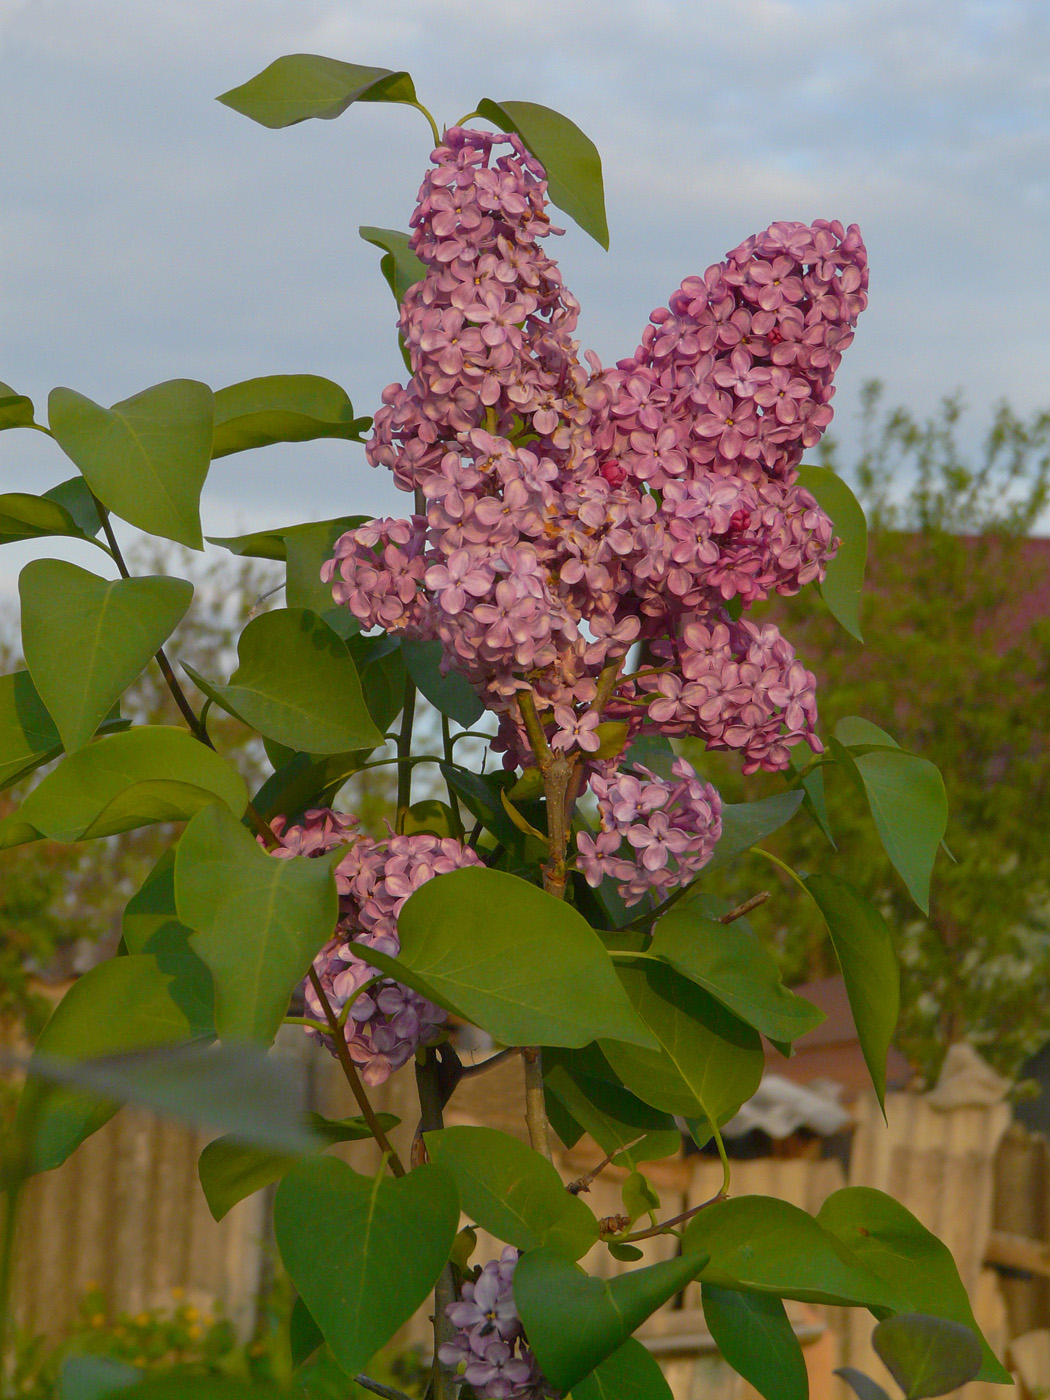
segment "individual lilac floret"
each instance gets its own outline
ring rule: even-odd
[[[417,1048],[435,1042],[447,1012],[393,979],[381,979],[366,991],[361,991],[377,972],[353,950],[362,942],[392,957],[400,952],[396,918],[409,895],[434,876],[481,862],[474,851],[455,840],[427,834],[393,835],[378,841],[357,830],[357,818],[325,809],[306,811],[302,823],[288,826],[283,816],[270,823],[282,846],[270,853],[278,859],[299,855],[316,856],[345,845],[346,853],[334,870],[341,908],[336,933],[314,960],[314,970],[337,1017],[351,1000],[344,1033],[348,1050],[366,1084],[379,1085],[413,1056]],[[304,983],[304,997],[309,1014],[323,1023],[327,1018],[323,1007],[309,979]],[[308,1033],[335,1054],[333,1038],[308,1028]]]
[[[593,773],[589,782],[598,799],[601,828],[596,838],[582,831],[577,838],[577,865],[591,886],[596,888],[607,875],[619,881],[618,889],[628,907],[637,903],[650,891],[661,895],[692,880],[710,859],[721,834],[721,798],[713,786],[700,780],[685,759],[676,759],[672,767],[673,782],[662,779],[638,764],[632,773]],[[625,841],[631,849],[629,858],[621,853]]]
[[[513,1247],[507,1245],[499,1259],[489,1261],[474,1281],[463,1284],[460,1300],[447,1306],[446,1314],[459,1331],[438,1349],[441,1362],[455,1370],[457,1380],[470,1385],[479,1400],[556,1400],[558,1393],[549,1386],[539,1369],[534,1354],[526,1343],[513,1296],[512,1279],[520,1253]]]

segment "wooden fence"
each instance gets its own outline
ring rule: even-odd
[[[31,1182],[21,1220],[16,1293],[21,1324],[34,1331],[58,1334],[67,1327],[89,1282],[103,1286],[115,1312],[164,1305],[176,1287],[200,1307],[217,1300],[243,1331],[250,1328],[268,1251],[265,1192],[242,1203],[219,1225],[212,1220],[197,1185],[195,1163],[204,1138],[126,1109],[90,1140],[62,1167]],[[734,1163],[733,1194],[766,1193],[815,1212],[827,1196],[844,1184],[875,1186],[892,1194],[950,1246],[989,1342],[1002,1355],[1011,1336],[1050,1326],[1048,1270],[1037,1272],[1050,1232],[1050,1149],[1012,1124],[1003,1102],[958,1102],[939,1107],[935,1097],[895,1093],[888,1098],[886,1124],[873,1100],[859,1102],[848,1177],[838,1159],[768,1158]],[[646,1328],[646,1341],[664,1364],[677,1400],[737,1400],[753,1394],[719,1363],[703,1324],[698,1287],[691,1287],[678,1310],[664,1312]],[[847,1360],[886,1380],[868,1342],[873,1321],[864,1311],[791,1307],[810,1368],[813,1400],[841,1400],[840,1385],[830,1373]],[[512,1059],[490,1074],[463,1082],[448,1110],[448,1123],[487,1123],[523,1136],[521,1064]],[[720,1186],[721,1167],[703,1156],[647,1166],[669,1215],[710,1197]],[[338,1117],[355,1111],[344,1083],[328,1060],[312,1052],[301,1057],[308,1099],[323,1113]],[[417,1111],[411,1074],[401,1074],[375,1094],[376,1106],[403,1119],[392,1135],[399,1151],[408,1152]],[[587,1200],[599,1216],[618,1212],[620,1177],[610,1168],[593,1185]],[[567,1180],[596,1162],[592,1151],[561,1153],[557,1164]],[[375,1170],[376,1150],[368,1143],[354,1145],[343,1154],[360,1170]],[[669,1256],[675,1242],[665,1237],[643,1242],[644,1263]],[[604,1248],[585,1261],[595,1272],[620,1268]],[[423,1315],[405,1330],[404,1340],[426,1342]],[[966,1400],[992,1400],[989,1386],[966,1386]],[[498,1252],[497,1242],[481,1239],[476,1258]],[[298,1057],[301,1046],[297,1036],[289,1042]]]

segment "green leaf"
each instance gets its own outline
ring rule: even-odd
[[[842,972],[862,1051],[880,1103],[884,1106],[887,1055],[899,1013],[900,989],[899,965],[891,931],[879,911],[847,882],[830,875],[809,875],[804,883],[824,917]]]
[[[236,717],[279,743],[314,755],[333,754],[382,743],[382,737],[368,713],[356,667],[344,641],[311,610],[290,608],[262,614],[246,625],[238,643],[239,667],[226,686],[212,684],[184,665],[196,684]]]
[[[266,853],[245,828],[220,806],[215,804],[193,818],[180,840],[175,862],[175,893],[179,919],[195,931],[190,944],[211,970],[215,982],[217,1031],[224,1040],[271,1041],[286,1013],[291,992],[306,973],[314,957],[333,932],[338,915],[338,900],[331,869],[343,853],[336,850],[325,857],[276,859]]]
[[[850,488],[836,472],[826,467],[804,464],[798,468],[798,484],[811,493],[819,505],[832,520],[835,535],[842,540],[837,554],[827,567],[826,576],[820,586],[820,592],[829,610],[843,628],[859,641],[863,641],[860,629],[859,606],[863,589],[867,555],[867,525],[863,510]]]
[[[440,669],[443,649],[440,641],[415,641],[404,637],[400,645],[407,670],[421,693],[435,708],[465,729],[470,727],[482,716],[485,707],[466,678],[453,669],[443,676]]]
[[[908,1314],[881,1321],[872,1334],[873,1348],[904,1392],[906,1400],[923,1400],[953,1391],[975,1377],[981,1366],[982,1354],[980,1342],[969,1328],[941,1318],[919,1314]]]
[[[132,1102],[158,1113],[199,1127],[235,1133],[239,1139],[290,1153],[311,1153],[322,1144],[300,1119],[301,1080],[291,1062],[267,1055],[258,1047],[242,1045],[221,1046],[196,1041],[152,1050],[79,1061],[36,1054],[31,1071],[35,1076],[118,1102]],[[114,964],[128,964],[129,958],[113,959]]]
[[[284,561],[286,557],[285,535],[288,529],[283,528],[270,531],[261,531],[234,537],[207,537],[207,542],[222,548],[239,557],[259,558]]]
[[[332,805],[338,791],[366,760],[368,751],[356,750],[349,753],[333,755],[317,760],[306,754],[298,753],[267,780],[253,799],[253,804],[266,820],[281,813],[294,821],[307,809]]]
[[[299,1368],[324,1342],[324,1337],[301,1297],[296,1297],[289,1322],[289,1338],[293,1368]]]
[[[805,1360],[781,1299],[767,1295],[726,1289],[705,1281],[702,1285],[702,1303],[705,1322],[723,1358],[767,1400],[808,1400],[809,1390]]]
[[[151,821],[171,819],[164,816],[142,816],[115,805],[132,786],[145,786],[147,795],[154,785],[167,784],[172,796],[177,791],[188,797],[190,788],[197,791],[199,804],[220,800],[238,817],[247,805],[247,792],[242,778],[232,766],[185,731],[165,726],[138,726],[122,733],[112,734],[66,758],[31,791],[19,810],[0,824],[0,847],[18,843],[11,839],[20,825],[28,825],[44,837],[63,842],[114,834]]]
[[[755,1195],[724,1200],[706,1208],[690,1221],[683,1240],[684,1251],[700,1251],[710,1256],[703,1282],[729,1289],[740,1289],[808,1302],[900,1310],[903,1282],[884,1280],[831,1232],[798,1207],[774,1198]]]
[[[169,989],[172,998],[185,1013],[190,1023],[192,1036],[215,1037],[214,988],[211,973],[190,945],[191,930],[178,920],[174,892],[174,848],[169,848],[162,855],[138,891],[129,901],[123,913],[122,932],[124,946],[130,954],[148,953],[156,957],[160,971],[171,978]]]
[[[285,533],[287,566],[286,575],[286,604],[289,609],[310,609],[323,619],[343,638],[359,631],[359,625],[348,608],[334,603],[331,584],[322,581],[320,574],[322,564],[333,556],[335,543],[343,534],[365,523],[370,517],[358,515],[290,527]]]
[[[661,1203],[660,1198],[644,1175],[636,1170],[631,1170],[621,1185],[621,1197],[625,1211],[632,1224],[641,1217],[659,1210]]]
[[[313,375],[273,375],[240,382],[214,392],[214,431],[211,454],[213,460],[229,454],[281,442],[299,442],[328,438],[363,441],[362,433],[371,426],[371,419],[355,417],[352,403],[343,389],[329,379]]]
[[[891,1400],[887,1392],[870,1377],[856,1368],[847,1366],[835,1369],[834,1374],[841,1377],[850,1387],[859,1400]]]
[[[795,815],[803,800],[803,794],[798,791],[785,791],[754,802],[739,804],[724,803],[722,807],[722,834],[716,846],[712,857],[704,869],[705,874],[723,867],[787,823]]]
[[[643,1344],[632,1337],[573,1388],[573,1400],[673,1400],[673,1394],[659,1364]]]
[[[410,235],[395,230],[362,225],[359,229],[359,236],[365,241],[383,250],[385,255],[381,260],[381,270],[399,306],[403,303],[409,289],[424,278],[427,268],[409,247]]]
[[[193,596],[193,586],[186,580],[162,576],[106,580],[69,562],[49,559],[31,561],[21,572],[18,583],[22,609],[22,642],[27,665],[38,693],[54,719],[68,754],[84,746],[125,689],[135,680],[182,619]]]
[[[312,54],[294,54],[278,58],[246,83],[219,96],[218,101],[268,128],[280,129],[311,118],[335,119],[355,101],[415,103],[416,97],[412,80],[406,72],[356,65]]]
[[[104,1356],[74,1354],[67,1357],[63,1362],[55,1394],[57,1400],[102,1400],[141,1382],[144,1378],[142,1371]]]
[[[456,1182],[462,1212],[497,1238],[524,1251],[541,1244],[576,1261],[598,1241],[597,1219],[583,1201],[566,1190],[557,1171],[546,1158],[517,1139],[493,1128],[462,1126],[424,1134],[430,1159],[448,1170]]]
[[[214,1140],[204,1148],[198,1162],[198,1176],[209,1209],[214,1219],[218,1222],[240,1201],[281,1179],[300,1159],[298,1155],[278,1152],[243,1143],[229,1136],[223,1136]]]
[[[581,1052],[550,1050],[543,1055],[544,1083],[548,1099],[553,1095],[580,1128],[588,1133],[607,1154],[615,1154],[616,1165],[634,1168],[637,1163],[662,1159],[680,1151],[682,1138],[672,1116],[651,1107],[618,1083],[613,1082],[613,1072],[595,1046]],[[596,1057],[608,1070],[609,1079],[588,1073],[587,1069]]]
[[[556,1045],[580,1047],[599,1037],[652,1045],[652,1037],[625,999],[602,942],[574,909],[513,875],[484,868],[465,868],[429,880],[412,894],[398,916],[401,951],[396,962],[361,944],[361,956],[490,1033],[504,1045]]]
[[[486,775],[476,774],[452,764],[441,763],[440,771],[456,795],[476,819],[502,844],[512,850],[519,847],[521,839],[502,805],[500,794],[508,785],[505,775],[493,774]]]
[[[654,1050],[603,1040],[600,1046],[612,1067],[630,1091],[660,1110],[688,1117],[703,1117],[715,1124],[725,1121],[757,1090],[765,1064],[759,1034],[732,1014],[705,991],[659,962],[620,967],[619,976],[630,1001],[658,1041],[660,1049]]]
[[[407,675],[399,639],[383,635],[376,637],[357,636],[348,638],[347,643],[358,669],[369,712],[378,728],[385,733],[403,707]]]
[[[0,495],[0,544],[49,536],[85,537],[70,512],[54,500],[47,497],[15,492]]]
[[[0,786],[7,786],[61,752],[61,741],[52,719],[39,696],[27,671],[19,671],[8,675],[0,676]]]
[[[706,1261],[703,1255],[682,1256],[618,1275],[608,1281],[590,1277],[577,1266],[550,1248],[537,1248],[523,1254],[516,1265],[512,1288],[521,1320],[545,1378],[557,1390],[568,1392],[622,1347],[641,1323],[699,1274]]]
[[[827,1019],[817,1007],[784,987],[778,964],[740,920],[727,924],[701,916],[687,904],[679,903],[656,923],[648,953],[667,962],[671,967],[715,997],[729,1011],[774,1041],[791,1042]]]
[[[162,973],[155,958],[147,955],[136,955],[103,961],[74,982],[47,1022],[38,1039],[29,1067],[30,1078],[19,1103],[16,1127],[33,1140],[31,1160],[34,1172],[59,1167],[81,1142],[111,1118],[118,1105],[77,1087],[51,1087],[36,1077],[42,1061],[59,1059],[77,1061],[187,1041],[191,1034],[190,1022],[170,994],[170,979]]]
[[[803,804],[808,813],[821,829],[832,847],[837,849],[831,828],[826,805],[824,776],[823,767],[818,765],[810,770],[800,782],[804,795]],[[797,745],[789,749],[790,762],[793,770],[797,774],[807,767],[813,756],[807,747]]]
[[[902,1306],[895,1311],[914,1312],[941,1317],[970,1329],[981,1337],[967,1295],[950,1250],[895,1199],[871,1187],[846,1187],[830,1195],[816,1216],[820,1225],[850,1248],[869,1270],[894,1286],[902,1294]],[[978,1380],[1010,1384],[1009,1373],[983,1341],[983,1360]]]
[[[847,747],[886,742],[891,748],[853,754],[853,760],[861,778],[878,834],[888,857],[907,887],[910,895],[922,912],[928,915],[930,884],[935,856],[947,829],[948,807],[943,778],[934,763],[898,749],[891,738],[878,727],[854,718],[841,721],[836,727],[836,738]]]
[[[34,407],[30,398],[19,394],[10,386],[0,381],[0,431],[10,428],[32,426],[34,422]]]
[[[350,1376],[358,1372],[425,1300],[449,1257],[458,1226],[459,1208],[454,1180],[443,1169],[431,1164],[418,1167],[400,1179],[384,1178],[384,1168],[371,1180],[331,1157],[322,1157],[300,1163],[281,1181],[275,1201],[274,1228],[282,1259],[295,1285],[340,1365]]]
[[[55,502],[67,511],[74,521],[79,531],[87,538],[94,538],[103,527],[96,502],[83,476],[77,475],[51,488],[43,493],[44,498]]]
[[[610,246],[606,215],[601,160],[598,150],[586,135],[568,118],[546,107],[529,102],[482,99],[477,106],[477,113],[502,130],[517,133],[528,151],[546,168],[549,199],[567,214],[605,249]]]
[[[257,1191],[281,1179],[300,1160],[302,1154],[277,1151],[245,1142],[232,1135],[226,1135],[215,1139],[204,1148],[198,1162],[198,1176],[210,1211],[216,1221],[222,1219],[233,1206]],[[373,1134],[364,1119],[328,1120],[311,1113],[308,1117],[309,1127],[326,1143],[368,1140]],[[400,1120],[394,1115],[384,1113],[376,1115],[385,1132],[396,1126]]]
[[[151,387],[106,409],[71,389],[55,388],[49,398],[49,419],[52,432],[60,446],[80,470],[92,492],[109,510],[140,529],[198,550],[203,547],[198,502],[210,463],[213,425],[213,395],[206,384],[191,380],[172,380]]]

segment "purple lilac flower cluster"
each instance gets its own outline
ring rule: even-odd
[[[794,467],[831,418],[832,377],[865,300],[866,260],[858,231],[835,223],[776,224],[682,287],[653,316],[635,356],[606,371],[592,354],[581,367],[573,334],[579,309],[540,242],[549,232],[543,170],[514,137],[452,128],[434,154],[413,218],[413,246],[427,273],[406,295],[400,325],[414,370],[410,383],[387,388],[368,452],[371,463],[391,468],[400,487],[421,492],[426,512],[404,520],[378,520],[342,537],[324,575],[363,625],[443,641],[446,664],[463,672],[504,720],[502,742],[516,756],[526,751],[512,697],[529,682],[542,712],[589,706],[599,671],[638,640],[669,641],[680,654],[688,628],[728,626],[724,605],[737,596],[746,605],[821,577],[834,548],[831,521],[796,481]],[[762,673],[775,669],[759,704],[714,725],[680,709],[676,729],[741,748],[754,767],[783,767],[787,746],[812,736],[812,697],[791,711],[804,722],[771,744],[769,710],[784,714],[772,696],[795,684],[793,651],[765,644]],[[739,666],[753,663],[739,635],[715,678],[719,692],[739,686]],[[661,697],[655,712],[624,706],[632,731],[663,728]]]
[[[721,834],[721,798],[713,786],[700,780],[691,766],[681,758],[672,765],[673,781],[664,780],[639,764],[631,774],[617,772],[613,764],[600,765],[606,771],[593,773],[590,783],[597,796],[601,829],[596,838],[582,831],[577,838],[579,868],[591,886],[596,888],[607,875],[620,881],[619,892],[629,907],[651,891],[662,893],[691,880],[708,861]],[[625,840],[631,850],[631,858],[623,858],[620,853]]]
[[[439,1360],[456,1371],[458,1377],[471,1386],[479,1400],[548,1400],[558,1395],[542,1377],[533,1353],[525,1343],[521,1324],[513,1298],[512,1281],[519,1254],[513,1246],[507,1246],[499,1259],[488,1261],[475,1280],[464,1283],[459,1301],[447,1306],[446,1313],[458,1330],[454,1337],[439,1348]]]
[[[337,932],[316,957],[313,968],[336,1015],[352,1000],[344,1027],[347,1048],[365,1083],[378,1086],[413,1056],[419,1046],[434,1042],[445,1019],[445,1011],[393,979],[383,979],[364,991],[360,990],[377,975],[375,969],[354,952],[355,945],[366,944],[392,957],[398,954],[397,916],[408,897],[430,878],[465,866],[482,864],[474,851],[455,840],[421,833],[377,840],[357,830],[357,818],[323,808],[306,812],[301,824],[287,825],[284,817],[276,817],[270,825],[282,844],[270,853],[279,859],[299,855],[316,856],[343,846],[347,851],[334,870],[340,903]],[[327,1018],[310,980],[305,981],[304,994],[309,1014],[323,1023]],[[335,1054],[334,1040],[311,1029],[307,1032]]]

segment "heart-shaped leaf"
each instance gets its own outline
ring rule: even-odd
[[[53,1087],[34,1076],[41,1060],[77,1061],[183,1042],[191,1036],[190,1022],[170,995],[170,978],[161,972],[156,959],[146,954],[104,960],[79,978],[60,1001],[39,1036],[29,1068],[31,1077],[19,1103],[16,1128],[32,1136],[32,1170],[48,1170],[61,1164],[85,1138],[97,1130],[117,1111],[118,1104],[78,1087]]]
[[[863,589],[867,557],[867,525],[863,510],[850,488],[840,476],[830,468],[802,463],[798,470],[798,485],[809,491],[832,521],[834,532],[841,542],[835,557],[827,567],[825,578],[820,586],[821,594],[829,610],[843,628],[859,641],[863,640],[860,629],[859,604]]]
[[[571,1147],[585,1129],[607,1154],[615,1154],[615,1164],[633,1169],[641,1162],[657,1160],[677,1153],[681,1149],[682,1136],[671,1115],[651,1107],[629,1091],[618,1081],[608,1062],[595,1045],[578,1051],[550,1049],[543,1056],[544,1084],[549,1113],[560,1108],[569,1114],[576,1130]]]
[[[642,1343],[632,1338],[603,1362],[588,1376],[576,1384],[573,1390],[573,1400],[673,1400],[673,1393],[657,1361]]]
[[[412,80],[406,72],[356,65],[312,54],[296,54],[280,57],[246,83],[219,96],[219,102],[271,129],[280,129],[311,118],[335,119],[353,102],[398,102],[414,104],[416,97]]]
[[[867,1268],[894,1286],[903,1296],[900,1311],[940,1316],[965,1327],[981,1337],[969,1301],[953,1258],[947,1246],[921,1224],[903,1205],[881,1191],[866,1187],[846,1187],[830,1195],[816,1217],[821,1227],[842,1241]],[[1009,1385],[1009,1373],[983,1339],[983,1362],[977,1379]]]
[[[722,832],[711,859],[705,868],[705,874],[724,866],[786,824],[796,813],[803,800],[803,793],[796,791],[786,791],[754,802],[738,804],[724,803],[722,807]]]
[[[686,1229],[682,1247],[687,1253],[697,1249],[710,1257],[703,1280],[724,1288],[739,1289],[815,1303],[901,1310],[903,1285],[888,1282],[872,1270],[836,1236],[798,1207],[774,1198],[753,1195],[717,1202],[695,1216]]]
[[[0,382],[0,431],[10,428],[31,426],[34,421],[34,407],[30,398],[19,393],[6,383]]]
[[[891,1400],[884,1388],[864,1373],[853,1367],[846,1366],[835,1369],[834,1374],[841,1377],[850,1387],[859,1400]]]
[[[194,1036],[215,1037],[214,988],[210,971],[190,945],[191,930],[178,920],[174,890],[174,871],[175,849],[169,848],[162,855],[138,891],[127,904],[123,914],[122,931],[124,948],[131,954],[147,953],[155,957],[161,971],[170,977],[169,992],[175,1002],[187,1015]]]
[[[421,693],[435,708],[464,728],[469,728],[484,714],[484,706],[467,679],[453,669],[442,675],[440,667],[443,649],[440,641],[415,641],[406,638],[402,640],[401,647],[407,670]]]
[[[185,731],[167,726],[139,726],[101,739],[65,759],[30,792],[19,810],[0,824],[0,847],[44,836],[62,842],[79,841],[89,829],[94,837],[116,834],[141,823],[136,814],[115,815],[112,821],[100,822],[100,815],[126,791],[137,784],[169,783],[210,793],[240,817],[247,805],[247,791],[242,778],[232,766]],[[38,835],[21,833],[25,826]]]
[[[103,527],[97,503],[83,477],[79,474],[43,492],[43,498],[55,502],[68,512],[79,530],[85,537],[93,539]]]
[[[22,615],[23,651],[36,689],[54,719],[67,753],[73,753],[91,739],[102,719],[163,644],[185,614],[194,593],[189,581],[163,576],[107,580],[67,562],[47,559],[32,561],[22,570],[19,581]]]
[[[7,493],[0,495],[0,544],[49,536],[85,537],[70,512],[53,499],[24,493]]]
[[[769,1295],[725,1289],[706,1282],[702,1286],[702,1302],[705,1322],[723,1358],[767,1400],[808,1400],[809,1390],[807,1369],[800,1344],[794,1332],[781,1299]]]
[[[576,1265],[550,1248],[537,1248],[522,1255],[514,1270],[513,1291],[518,1313],[544,1376],[558,1390],[567,1392],[621,1348],[647,1318],[700,1273],[706,1262],[703,1254],[682,1256],[605,1280],[589,1277]]]
[[[425,1300],[448,1259],[458,1227],[459,1207],[454,1180],[435,1165],[420,1166],[401,1179],[366,1178],[334,1158],[323,1157],[299,1163],[281,1182],[275,1200],[274,1229],[284,1265],[344,1372],[356,1374]]]
[[[733,1015],[705,991],[659,962],[649,962],[619,968],[619,977],[632,1004],[659,1043],[658,1051],[602,1040],[601,1047],[615,1072],[631,1092],[658,1109],[690,1118],[704,1118],[714,1125],[725,1121],[758,1089],[765,1062],[758,1033]]]
[[[238,645],[239,666],[227,685],[215,685],[185,667],[201,689],[225,709],[263,734],[292,749],[319,755],[375,746],[383,740],[369,714],[355,664],[345,642],[321,618],[308,609],[289,608],[259,615],[243,630]]]
[[[34,767],[55,757],[61,752],[61,741],[53,721],[37,692],[27,670],[0,676],[0,786],[6,786],[32,771]]]
[[[898,958],[889,926],[878,910],[847,882],[830,875],[809,875],[804,883],[824,917],[842,972],[861,1047],[880,1105],[884,1105],[887,1055],[899,1014],[900,980]]]
[[[918,907],[928,915],[930,884],[934,861],[948,824],[948,804],[942,776],[936,766],[927,760],[900,750],[890,736],[873,724],[857,718],[846,718],[836,726],[835,739],[849,750],[875,744],[885,746],[851,754],[852,762],[863,786],[878,834],[888,856]]]
[[[547,176],[549,198],[605,249],[609,247],[601,158],[593,143],[570,119],[546,107],[530,102],[481,100],[477,112],[502,130],[517,133],[528,151],[544,166]]]
[[[361,239],[385,251],[380,264],[381,270],[399,306],[403,303],[410,287],[423,280],[427,268],[409,247],[409,235],[396,230],[367,226],[363,226],[358,229]]]
[[[107,409],[71,389],[55,388],[49,398],[49,423],[55,439],[81,472],[93,493],[109,510],[140,529],[198,550],[203,546],[199,510],[200,493],[210,464],[213,427],[213,396],[209,386],[193,380],[172,380],[151,387]]]
[[[280,860],[269,856],[227,810],[216,804],[197,814],[184,831],[175,859],[175,894],[179,919],[195,931],[190,944],[211,970],[216,994],[216,1026],[222,1039],[270,1042],[287,1011],[290,994],[305,975],[316,953],[332,934],[338,915],[338,899],[331,869],[343,853],[337,851],[321,858],[295,857]]]
[[[873,1348],[904,1392],[905,1400],[923,1400],[953,1391],[975,1377],[981,1366],[982,1354],[980,1342],[974,1332],[961,1324],[922,1314],[906,1314],[882,1321],[875,1328],[872,1337]]]
[[[210,1211],[216,1221],[222,1219],[233,1206],[257,1191],[283,1178],[301,1158],[301,1154],[282,1152],[245,1142],[232,1135],[225,1135],[215,1139],[204,1148],[198,1162],[198,1176]],[[368,1140],[372,1131],[362,1118],[344,1120],[337,1123],[312,1115],[309,1126],[325,1141],[338,1142]],[[377,1118],[385,1132],[396,1126],[400,1120],[392,1114],[378,1114]]]
[[[465,868],[429,880],[412,894],[398,916],[401,951],[396,961],[362,944],[361,957],[484,1029],[505,1045],[559,1045],[580,1047],[599,1037],[652,1045],[654,1040],[623,994],[606,951],[599,938],[574,909],[515,876],[486,868]]]
[[[240,1045],[223,1046],[194,1041],[99,1058],[77,1060],[70,1054],[61,1058],[36,1052],[32,1064],[33,1076],[116,1102],[133,1102],[161,1115],[207,1129],[232,1132],[240,1140],[288,1153],[315,1153],[324,1142],[301,1120],[302,1079],[290,1061],[265,1054],[259,1047]],[[117,958],[112,964],[128,964],[129,958]],[[120,1011],[113,1010],[112,1021],[120,1021]]]
[[[448,1170],[456,1181],[462,1212],[498,1238],[523,1250],[544,1245],[574,1260],[580,1258],[598,1239],[598,1221],[582,1200],[568,1192],[556,1170],[546,1158],[517,1139],[492,1128],[462,1126],[424,1134],[430,1159]]]
[[[825,1014],[817,1007],[785,988],[776,962],[740,920],[727,925],[699,915],[693,906],[680,902],[657,922],[648,954],[661,959],[716,998],[728,1010],[775,1042],[790,1042],[825,1021]]]
[[[214,432],[211,453],[213,460],[229,454],[281,442],[300,442],[324,438],[364,441],[362,435],[371,425],[371,419],[355,417],[352,403],[343,389],[332,381],[316,375],[273,375],[241,382],[216,391],[214,397]]]

